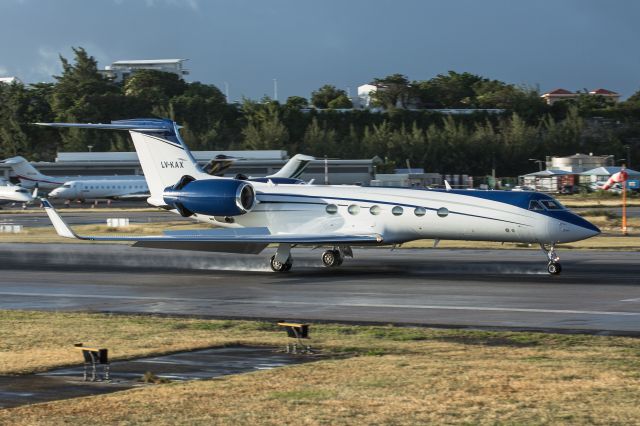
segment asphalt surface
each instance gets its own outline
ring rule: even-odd
[[[96,381],[91,381],[92,374],[90,365],[87,372],[88,381],[83,380],[84,368],[81,361],[82,357],[78,352],[78,366],[59,369],[37,374],[13,376],[0,376],[0,409],[22,405],[108,393],[144,386],[140,381],[145,372],[151,372],[159,377],[174,381],[200,380],[229,375],[276,368],[288,365],[317,360],[317,357],[294,355],[276,351],[275,348],[236,346],[176,353],[168,355],[113,362],[110,364],[109,381],[106,380],[104,365],[96,365]]]
[[[551,276],[546,273],[546,256],[538,250],[456,250],[434,249],[416,250],[354,249],[356,259],[347,259],[341,268],[331,269],[321,267],[320,250],[294,249],[294,267],[290,273],[272,273],[267,265],[271,250],[258,256],[131,248],[123,245],[76,245],[0,244],[0,309],[23,309],[141,313],[233,318],[288,319],[343,322],[416,324],[433,326],[524,329],[640,335],[640,253],[621,252],[573,251],[560,252],[563,266],[562,276]]]

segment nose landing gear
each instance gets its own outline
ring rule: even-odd
[[[561,273],[562,269],[561,265],[559,262],[560,258],[555,251],[555,244],[551,244],[547,246],[541,242],[540,246],[547,256],[549,261],[547,268],[547,271],[552,275],[557,275]]]

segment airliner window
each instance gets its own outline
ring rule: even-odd
[[[399,216],[403,214],[403,208],[399,206],[394,206],[392,210],[392,214],[396,216]]]
[[[66,184],[61,187],[65,188],[69,188],[72,186],[70,184]]]
[[[361,208],[357,205],[351,205],[348,207],[348,211],[351,215],[355,215],[359,213],[360,209]]]
[[[541,203],[549,210],[562,210],[563,206],[559,203],[553,200],[541,200]]]
[[[422,207],[418,207],[414,210],[414,214],[419,217],[424,216],[426,213],[426,209]]]
[[[443,217],[443,218],[449,215],[449,212],[447,208],[441,207],[443,208],[438,209],[437,214],[439,217]]]
[[[375,205],[370,208],[370,213],[373,215],[379,215],[381,212],[381,208],[377,205]]]
[[[333,204],[328,204],[326,208],[326,212],[329,214],[333,214],[337,213],[338,209],[338,207],[337,206]]]
[[[529,210],[535,210],[533,211],[539,210],[543,210],[543,208],[538,201],[532,200],[531,200],[529,204]]]

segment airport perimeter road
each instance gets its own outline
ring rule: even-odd
[[[560,252],[564,270],[561,276],[548,276],[544,253],[532,250],[409,250],[355,249],[356,259],[349,259],[338,269],[323,268],[320,263],[320,250],[295,249],[294,271],[283,274],[271,273],[266,264],[271,252],[256,256],[140,249],[119,245],[54,245],[0,244],[0,309],[72,310],[194,315],[199,316],[421,324],[426,325],[522,328],[613,332],[619,334],[640,335],[640,253],[581,251]]]

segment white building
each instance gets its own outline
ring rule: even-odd
[[[189,71],[184,68],[183,63],[188,59],[157,59],[155,60],[125,60],[113,62],[110,66],[106,66],[104,70],[99,71],[101,74],[117,83],[123,82],[132,74],[139,70],[155,70],[177,74],[181,78],[185,75],[189,75]]]
[[[377,86],[370,84],[365,84],[357,87],[357,94],[356,98],[352,99],[353,104],[355,108],[367,109],[371,107],[371,93],[377,91]]]
[[[610,155],[599,156],[591,154],[587,155],[578,153],[577,154],[565,157],[547,157],[546,164],[546,168],[550,170],[561,170],[573,173],[581,173],[587,170],[614,165],[614,157]]]

